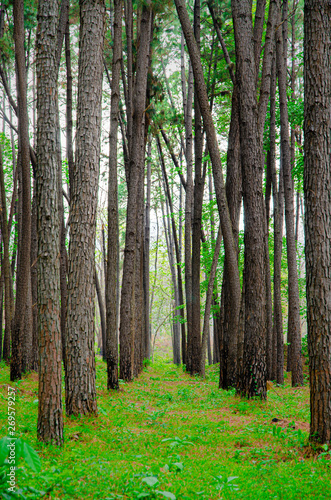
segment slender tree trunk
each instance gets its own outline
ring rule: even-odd
[[[170,229],[170,222],[169,205],[167,197],[166,199],[166,214],[164,208],[162,200],[161,205],[163,220],[168,256],[169,264],[172,280],[175,303],[175,306],[178,307],[179,301],[175,267],[175,262],[173,252],[173,244]],[[180,334],[179,325],[177,317],[176,307],[173,312],[173,322],[172,326],[173,334],[172,340],[173,350],[173,363],[178,365],[180,362]],[[164,187],[165,195],[167,196],[167,189],[165,185],[165,179],[164,182]]]
[[[208,336],[210,316],[213,295],[214,289],[214,284],[216,273],[219,254],[222,240],[222,236],[221,227],[219,227],[216,242],[212,263],[209,277],[207,293],[206,298],[204,319],[201,351],[200,368],[200,375],[205,378],[205,363],[206,351]]]
[[[187,342],[186,365],[187,371],[191,371],[192,357],[192,270],[192,243],[191,239],[192,233],[192,217],[193,195],[193,166],[192,149],[193,143],[192,120],[193,79],[193,72],[191,62],[189,66],[188,88],[185,119],[186,153],[187,179],[186,184],[185,211],[184,240],[185,283],[186,306],[187,328]]]
[[[150,267],[150,214],[151,192],[151,155],[152,151],[151,144],[151,140],[149,137],[147,157],[146,195],[145,214],[144,248],[144,281],[145,319],[144,342],[144,359],[150,359],[150,315],[149,304],[150,300],[149,296],[150,280],[149,265]]]
[[[310,441],[330,444],[331,440],[331,340],[330,275],[331,263],[330,238],[331,216],[330,193],[331,188],[330,139],[331,122],[330,114],[331,74],[330,62],[331,58],[331,10],[329,1],[305,0],[304,21],[304,78],[305,84],[304,155],[305,159],[304,170],[305,216],[305,236],[307,309],[311,415],[310,426]]]
[[[65,51],[66,67],[67,77],[66,100],[66,151],[68,164],[69,184],[69,198],[71,198],[71,187],[73,184],[73,142],[72,138],[73,134],[72,131],[73,127],[72,110],[72,80],[73,80],[71,68],[71,59],[70,38],[69,19],[66,26],[65,37]]]
[[[265,220],[266,224],[265,237],[265,271],[266,303],[266,355],[267,379],[271,381],[272,369],[272,357],[273,335],[273,321],[271,279],[269,247],[269,230],[270,208],[271,187],[272,183],[271,166],[271,155],[269,150],[267,156],[266,188],[265,201]]]
[[[103,72],[103,51],[105,6],[103,0],[80,0],[80,24],[78,92],[77,110],[76,157],[73,172],[73,183],[71,187],[68,289],[67,320],[66,377],[66,411],[68,415],[93,413],[97,411],[95,380],[94,327],[94,262],[100,147],[102,78]]]
[[[286,82],[286,74],[287,70],[285,57],[286,51],[280,31],[278,31],[276,36],[277,66],[279,92],[280,110],[281,134],[281,148],[284,186],[285,208],[286,232],[287,252],[288,274],[288,341],[290,344],[290,361],[292,373],[292,386],[303,385],[303,376],[301,350],[301,335],[300,312],[298,281],[298,275],[296,257],[296,251],[294,229],[294,206],[293,185],[291,173],[291,161],[289,135],[289,129],[287,103]]]
[[[57,124],[56,114],[57,110],[57,88],[56,35],[58,15],[58,2],[39,1],[38,17],[36,69],[37,69],[37,171],[36,184],[38,239],[38,321],[39,343],[39,386],[38,425],[37,432],[39,440],[60,445],[63,443],[63,424],[61,391],[62,387],[61,358],[60,305],[59,246],[58,179]]]
[[[22,346],[24,331],[24,314],[26,308],[30,275],[31,220],[31,192],[30,169],[30,156],[28,126],[27,97],[27,86],[24,44],[25,35],[24,28],[24,9],[23,0],[15,0],[14,5],[14,31],[15,51],[17,74],[18,112],[19,145],[20,153],[20,163],[22,182],[22,231],[23,233],[19,239],[25,244],[19,245],[19,266],[17,274],[16,301],[12,332],[12,353],[10,375],[11,382],[21,378],[22,368]]]
[[[38,371],[39,360],[38,351],[38,309],[37,305],[38,297],[38,279],[37,268],[38,246],[37,221],[37,208],[36,185],[36,181],[34,178],[33,189],[33,200],[32,204],[31,227],[31,281],[32,303],[33,327],[32,352],[32,368],[34,371]]]
[[[118,256],[118,203],[117,180],[117,142],[119,109],[120,89],[119,84],[122,53],[122,0],[115,0],[114,5],[114,40],[113,51],[112,74],[111,117],[109,144],[109,173],[108,196],[108,234],[106,292],[106,303],[107,325],[106,345],[107,373],[108,374],[107,385],[108,389],[118,389],[118,328],[117,305],[117,289],[119,285],[117,278]]]
[[[143,222],[144,218],[144,168],[142,168],[138,185],[137,210],[137,217],[136,221],[137,225],[136,248],[135,279],[135,300],[135,310],[134,314],[135,322],[134,345],[134,377],[137,377],[141,371],[143,366],[143,333],[144,329],[143,324],[144,313],[143,309],[144,303],[142,294],[143,292],[143,230],[144,226]],[[144,159],[144,154],[142,151],[142,156]]]
[[[126,225],[126,236],[124,253],[123,274],[120,313],[120,377],[125,380],[132,380],[134,373],[134,357],[135,317],[136,306],[135,301],[136,267],[136,250],[138,231],[137,223],[138,209],[139,184],[143,179],[144,156],[143,152],[144,136],[144,115],[146,99],[147,81],[147,76],[149,64],[151,25],[151,17],[150,5],[144,6],[141,20],[142,26],[140,30],[141,35],[137,57],[137,67],[135,92],[133,102],[133,127],[136,133],[132,135],[132,141],[128,141],[129,145],[130,163],[128,183],[128,199]]]
[[[96,268],[95,271],[95,284],[96,290],[99,309],[101,326],[102,351],[101,353],[104,359],[105,359],[106,338],[106,317],[104,303],[102,295],[102,292],[99,279],[98,276]]]
[[[195,172],[193,198],[193,217],[192,240],[192,307],[191,346],[191,364],[190,368],[191,376],[201,371],[201,328],[200,295],[200,255],[202,209],[204,186],[204,177],[202,173],[203,137],[202,122],[197,93],[197,89],[194,89],[194,150],[195,154],[194,169]],[[200,0],[195,0],[194,7],[194,33],[198,48],[200,45]]]
[[[183,288],[181,270],[181,261],[179,241],[178,241],[176,225],[174,215],[174,211],[167,174],[166,172],[161,144],[159,139],[157,135],[157,143],[162,171],[165,182],[166,194],[169,203],[171,220],[173,237],[175,246],[177,269],[178,295],[178,303],[179,309],[176,314],[181,317],[181,326],[182,354],[183,364],[185,364],[184,361],[185,358],[182,350],[186,349],[186,338],[185,334],[184,313]]]
[[[270,150],[270,163],[272,182],[274,217],[274,250],[273,295],[274,299],[273,324],[272,362],[271,380],[276,380],[278,384],[283,384],[284,380],[284,353],[283,330],[282,308],[281,295],[281,266],[283,235],[283,212],[284,208],[283,179],[282,169],[280,167],[279,178],[279,188],[278,186],[276,168],[276,86],[277,82],[276,75],[276,59],[274,56],[270,93],[270,130],[269,134]]]
[[[237,253],[233,236],[231,221],[227,203],[220,156],[215,129],[213,122],[208,99],[199,52],[190,23],[186,8],[184,4],[183,0],[175,0],[176,8],[186,40],[187,45],[192,63],[200,109],[203,118],[203,122],[206,133],[208,148],[212,164],[217,203],[219,211],[224,242],[225,252],[227,256],[231,299],[233,305],[231,319],[230,334],[235,334],[238,327],[241,294],[237,258]]]
[[[3,164],[2,153],[2,149],[0,144],[0,191],[1,199],[0,197],[1,205],[1,232],[3,247],[3,255],[1,269],[2,267],[1,278],[3,279],[5,291],[5,322],[4,347],[3,354],[6,361],[9,359],[10,351],[10,345],[5,345],[9,343],[11,334],[11,327],[13,311],[13,304],[11,295],[11,276],[9,248],[9,235],[7,219],[7,211]],[[3,291],[3,284],[2,289]]]

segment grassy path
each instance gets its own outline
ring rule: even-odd
[[[268,391],[268,402],[241,400],[232,393],[218,390],[218,371],[216,366],[207,369],[206,381],[190,377],[174,365],[158,362],[144,371],[139,380],[129,384],[121,384],[120,392],[109,394],[106,388],[105,365],[97,360],[97,384],[99,417],[65,418],[65,443],[62,449],[36,442],[37,400],[37,376],[33,373],[15,385],[18,389],[17,416],[17,437],[21,437],[38,451],[42,460],[42,470],[38,474],[31,471],[22,459],[17,475],[18,483],[24,496],[2,498],[97,499],[176,499],[249,499],[256,500],[279,499],[331,499],[331,462],[329,453],[309,458],[305,444],[308,434],[309,408],[307,387],[292,390],[289,385]],[[0,437],[7,434],[7,408],[6,403],[9,369],[0,364]]]

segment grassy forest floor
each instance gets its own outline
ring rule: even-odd
[[[39,473],[33,472],[21,458],[17,475],[17,483],[23,495],[14,497],[2,493],[3,498],[94,499],[205,499],[331,499],[331,462],[329,453],[306,448],[309,426],[309,387],[291,389],[289,377],[283,386],[271,388],[268,392],[268,402],[242,400],[231,391],[227,392],[218,389],[218,365],[207,368],[206,379],[192,378],[180,368],[161,360],[146,368],[138,380],[128,384],[122,382],[120,392],[109,394],[106,387],[106,371],[104,363],[98,359],[96,364],[99,417],[64,418],[65,428],[65,445],[61,448],[40,444],[36,438],[37,409],[38,403],[37,374],[27,374],[22,381],[15,384],[18,392],[16,411],[17,437],[21,437],[39,452],[42,467]],[[7,435],[7,390],[10,370],[2,363],[0,367],[0,437]]]

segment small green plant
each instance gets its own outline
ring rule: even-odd
[[[239,491],[239,487],[236,483],[232,482],[239,477],[237,476],[232,476],[226,477],[228,476],[217,475],[219,476],[214,476],[214,480],[215,479],[217,483],[215,488],[221,491],[224,490],[230,492]]]
[[[162,442],[167,442],[171,448],[180,447],[193,446],[193,443],[191,442],[185,437],[182,439],[178,437],[173,437],[175,438],[167,438],[162,440]]]

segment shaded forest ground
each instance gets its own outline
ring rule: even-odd
[[[136,499],[140,498],[213,499],[331,499],[331,462],[329,453],[313,452],[305,447],[309,426],[308,386],[292,390],[288,377],[283,387],[270,388],[267,403],[242,400],[230,392],[218,390],[218,366],[208,367],[206,381],[188,376],[181,368],[161,360],[146,368],[139,379],[129,384],[122,383],[120,392],[109,394],[106,388],[106,371],[104,363],[97,359],[98,417],[65,418],[65,443],[63,448],[42,445],[36,441],[37,407],[37,374],[30,374],[14,385],[19,389],[16,410],[17,437],[21,437],[38,451],[42,460],[41,473],[32,472],[22,459],[16,480],[24,495],[18,498],[81,499]],[[6,404],[9,370],[2,362],[0,372],[1,408],[0,433],[3,437],[7,432],[7,409]]]

